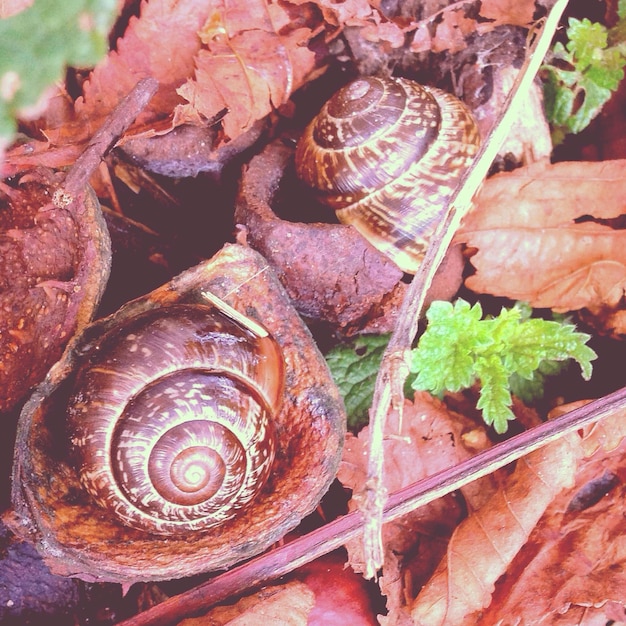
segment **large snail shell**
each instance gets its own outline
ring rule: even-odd
[[[335,209],[340,222],[352,225],[371,243],[405,271],[414,273],[421,261],[428,242],[463,174],[477,153],[480,143],[478,128],[466,106],[452,95],[435,88],[426,87],[405,79],[395,78],[361,77],[340,89],[326,104],[304,131],[296,150],[296,169],[300,178],[317,192],[321,201]]]
[[[265,483],[275,452],[273,421],[282,401],[284,366],[279,346],[267,333],[260,335],[209,306],[180,304],[158,308],[133,317],[101,339],[97,351],[78,373],[75,390],[68,407],[71,440],[83,484],[102,506],[109,508],[128,525],[162,535],[206,528],[230,518],[251,501]]]
[[[123,583],[180,578],[229,567],[270,547],[314,510],[335,477],[341,455],[346,419],[342,401],[321,353],[264,258],[247,247],[228,244],[211,259],[185,271],[170,282],[88,326],[69,347],[25,405],[17,428],[12,487],[14,530],[34,544],[54,573]]]

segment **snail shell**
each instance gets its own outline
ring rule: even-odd
[[[453,96],[443,91],[400,78],[361,77],[340,89],[326,104],[305,130],[296,149],[296,171],[301,180],[316,191],[321,202],[335,209],[340,222],[352,225],[374,246],[389,257],[404,271],[414,273],[422,260],[427,243],[447,207],[447,203],[478,150],[480,138],[477,126],[465,105]]]
[[[124,524],[156,534],[175,534],[187,530],[205,529],[232,518],[256,496],[269,474],[276,449],[272,418],[279,411],[283,392],[283,358],[277,343],[257,323],[245,325],[213,307],[193,304],[175,304],[140,313],[104,336],[97,349],[79,371],[67,411],[74,460],[85,488],[102,505],[114,513]]]

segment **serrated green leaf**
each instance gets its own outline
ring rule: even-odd
[[[587,75],[588,79],[600,87],[615,92],[624,76],[624,66],[625,60],[619,48],[616,47],[605,50],[595,63],[588,68]]]
[[[509,384],[511,393],[521,399],[525,404],[530,405],[544,396],[544,391],[546,378],[557,375],[566,369],[569,364],[565,361],[542,361],[530,377],[522,377],[517,373],[513,373],[509,379]]]
[[[488,355],[478,360],[475,367],[477,378],[481,381],[480,396],[476,407],[482,411],[484,422],[493,426],[497,433],[501,434],[507,431],[508,422],[516,418],[509,407],[513,404],[509,386],[509,374],[498,355]]]
[[[579,71],[583,71],[590,65],[596,61],[601,53],[607,46],[607,29],[602,25],[598,23],[593,23],[588,19],[578,20],[575,18],[570,18],[567,33],[569,40],[567,47],[568,51],[572,53],[577,61],[577,67]]]
[[[454,391],[470,387],[476,379],[472,367],[475,352],[485,348],[493,342],[487,330],[477,325],[482,315],[482,309],[478,303],[471,307],[465,300],[457,300],[455,304],[438,301],[433,302],[426,315],[430,332],[426,332],[420,340],[419,349],[412,351],[410,368],[418,374],[413,384],[414,389],[426,389],[437,395],[445,390]],[[454,336],[454,341],[449,340],[450,336]]]
[[[66,66],[85,67],[91,66],[107,53],[107,36],[117,10],[117,0],[37,0],[32,6],[14,16],[0,20],[0,136],[9,137],[15,129],[15,118],[19,111],[29,106],[35,105],[46,88],[62,77]]]
[[[358,430],[368,422],[368,412],[372,402],[375,383],[384,351],[389,339],[389,335],[367,335],[359,337],[347,344],[338,346],[329,351],[326,356],[326,360],[344,401],[348,418],[348,427],[354,430]]]
[[[545,66],[547,73],[544,89],[547,116],[554,129],[553,139],[557,140],[568,133],[577,133],[586,128],[599,112],[623,79],[626,60],[626,47],[622,40],[609,47],[609,31],[601,24],[593,23],[586,18],[582,20],[571,18],[567,32],[569,40],[565,47],[560,43],[556,43],[552,51],[554,62]],[[617,28],[611,31],[612,42],[624,24],[620,23]]]
[[[462,299],[454,303],[434,303],[427,313],[428,325],[411,357],[410,369],[417,374],[413,384],[414,388],[438,394],[444,391],[456,391],[469,387],[476,381],[480,381],[481,395],[478,407],[482,409],[486,423],[493,424],[497,432],[504,432],[512,414],[510,410],[512,379],[530,381],[535,397],[545,377],[554,367],[551,363],[574,359],[579,363],[584,379],[591,376],[591,361],[597,356],[586,344],[590,337],[586,334],[576,332],[575,327],[566,321],[552,321],[529,317],[528,308],[518,307],[503,309],[497,317],[481,320],[482,310],[478,304],[472,307]]]

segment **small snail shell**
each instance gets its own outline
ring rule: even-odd
[[[103,337],[94,355],[80,368],[68,409],[69,427],[74,456],[83,484],[94,498],[128,525],[156,534],[175,534],[182,531],[204,529],[235,516],[261,490],[273,462],[275,446],[272,418],[279,409],[283,391],[283,360],[279,346],[258,324],[248,327],[211,306],[176,304],[140,313]]]
[[[296,170],[300,178],[317,192],[321,201],[335,209],[340,222],[352,225],[373,245],[390,258],[404,271],[414,273],[421,262],[428,241],[460,180],[479,148],[480,140],[478,129],[469,111],[457,98],[438,89],[422,86],[409,80],[397,78],[362,77],[343,87],[329,100],[303,133],[296,150]]]

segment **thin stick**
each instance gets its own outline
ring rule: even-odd
[[[117,106],[90,140],[88,145],[71,167],[62,185],[63,194],[67,197],[66,202],[70,201],[82,192],[102,160],[146,106],[158,88],[158,81],[150,76],[140,80]]]
[[[360,534],[365,519],[359,510],[337,519],[287,544],[266,553],[209,581],[164,602],[117,625],[120,626],[163,626],[180,621],[183,617],[204,611],[233,595],[285,575],[307,563],[340,547]],[[383,507],[383,522],[389,522],[456,490],[479,478],[497,470],[531,452],[602,419],[626,410],[626,387],[515,436],[456,465],[427,477],[392,494]]]
[[[473,198],[485,177],[517,114],[523,97],[528,91],[547,51],[562,14],[567,5],[567,0],[558,0],[546,19],[540,34],[531,44],[524,64],[487,141],[482,146],[474,162],[451,199],[447,214],[435,232],[426,252],[425,257],[406,294],[399,312],[398,322],[384,355],[376,383],[372,407],[370,411],[370,438],[367,479],[363,493],[358,494],[360,506],[366,517],[363,536],[367,578],[373,578],[383,563],[382,528],[383,508],[386,496],[383,484],[383,436],[386,417],[392,405],[401,412],[403,384],[408,374],[407,354],[414,340],[426,293],[456,231],[463,217],[469,209]]]

